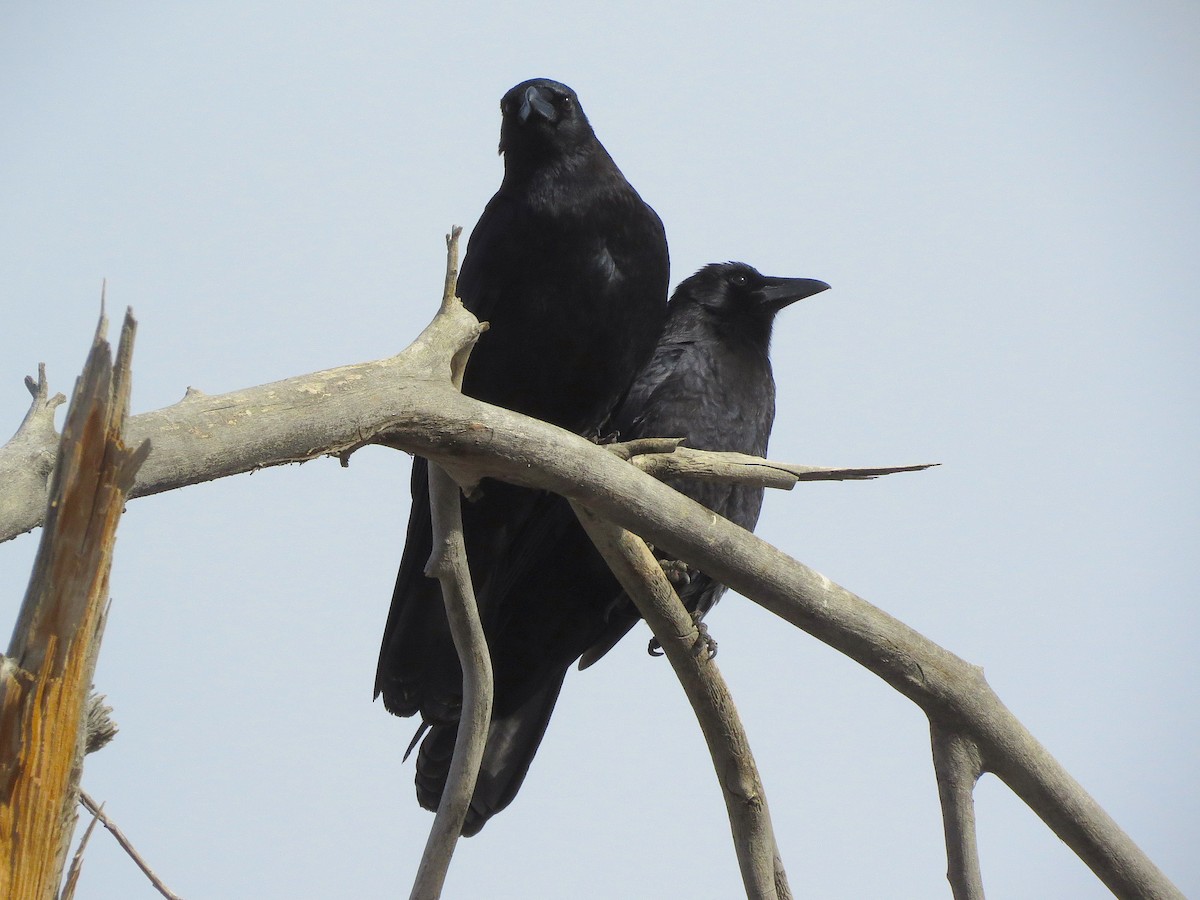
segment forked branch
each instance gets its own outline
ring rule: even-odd
[[[410,900],[435,900],[439,897],[473,794],[486,743],[493,699],[493,679],[491,662],[475,599],[463,536],[459,485],[439,464],[429,464],[428,473],[433,539],[433,550],[425,572],[440,581],[451,633],[463,673],[462,704],[454,751],[447,780],[410,895]],[[447,274],[441,310],[444,315],[463,310],[455,294],[456,289],[459,228],[455,227],[447,238],[448,251]],[[473,340],[454,354],[449,378],[456,388],[461,388],[462,375]]]
[[[973,789],[983,771],[983,763],[978,747],[969,735],[931,719],[931,739],[934,765],[943,817],[948,863],[947,875],[955,900],[984,900],[984,894],[976,831]]]
[[[922,708],[931,721],[950,722],[977,747],[986,769],[1000,776],[1119,897],[1182,897],[1177,889],[1000,701],[976,668],[825,577],[677,493],[604,448],[555,427],[460,395],[449,376],[455,358],[482,328],[466,311],[441,312],[408,349],[389,359],[330,370],[220,396],[193,393],[173,407],[131,418],[124,433],[131,444],[150,437],[155,447],[140,471],[130,496],[146,495],[269,465],[346,453],[366,443],[381,443],[422,455],[446,468],[461,485],[486,476],[559,493],[751,599],[862,664]],[[38,526],[46,513],[46,486],[20,473],[35,470],[44,448],[29,427],[0,450],[0,482],[7,487],[0,508],[0,541]],[[766,468],[791,468],[763,461]]]

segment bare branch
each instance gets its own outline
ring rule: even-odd
[[[60,894],[60,900],[73,900],[82,868],[84,853],[95,827],[99,820],[97,814],[93,816],[82,836],[69,868],[63,888]]]
[[[448,305],[403,353],[387,359],[337,368],[217,396],[193,392],[173,406],[131,417],[125,433],[131,446],[150,439],[153,449],[140,471],[129,496],[138,497],[266,467],[343,453],[368,443],[390,443],[386,434],[400,426],[400,433],[429,431],[434,425],[430,416],[453,389],[451,378],[457,355],[475,341],[485,328],[458,303]],[[42,525],[47,499],[46,453],[52,461],[55,442],[40,429],[28,428],[0,449],[0,542]],[[459,421],[460,427],[473,427],[469,417]],[[410,442],[403,449],[420,449]]]
[[[977,746],[969,736],[931,719],[931,738],[934,768],[937,779],[946,840],[948,865],[947,875],[955,900],[985,900],[977,841],[973,792],[976,783],[983,771],[983,763]]]
[[[149,866],[122,831],[103,811],[100,805],[82,789],[78,793],[79,803],[102,824],[113,836],[121,847],[147,877],[151,884],[161,895],[169,900],[183,900],[179,896],[170,890],[161,879]]]
[[[60,392],[50,397],[44,362],[38,364],[38,377],[36,381],[31,376],[26,376],[25,383],[33,398],[31,406],[18,430],[19,434],[37,429],[47,433],[56,439],[57,434],[54,428],[54,411],[66,401],[66,397]]]
[[[883,475],[924,470],[939,464],[928,464],[875,468],[835,468],[777,462],[740,453],[700,450],[680,446],[668,453],[654,452],[630,456],[634,465],[657,478],[672,477],[683,477],[722,481],[789,490],[799,481],[850,480],[869,480]]]
[[[458,465],[486,458],[482,474],[559,493],[640,536],[762,605],[862,664],[933,715],[960,722],[978,741],[987,763],[1096,873],[1120,897],[1180,897],[1178,890],[1102,809],[1001,703],[977,669],[872,605],[783,553],[585,440],[549,426],[494,408],[473,417],[473,428],[457,428],[450,405],[442,407],[446,428],[438,431],[437,448],[419,448],[430,456],[452,455]]]
[[[440,580],[452,635],[463,671],[462,707],[449,774],[410,896],[410,900],[435,900],[440,896],[445,877],[472,798],[487,739],[493,696],[493,682],[491,662],[475,599],[463,542],[459,488],[450,476],[436,464],[429,464],[430,500],[434,534],[433,553],[425,573]]]
[[[425,572],[440,581],[451,632],[463,673],[463,696],[456,741],[448,777],[410,895],[410,900],[435,900],[439,897],[473,794],[487,739],[493,696],[493,682],[491,662],[476,603],[463,538],[459,486],[441,466],[431,463],[428,471],[433,537],[433,550]],[[461,229],[455,227],[448,239],[447,279],[441,311],[451,310],[458,302],[455,293],[457,270],[457,240]],[[458,351],[450,380],[459,388],[470,345]]]
[[[743,727],[729,691],[714,661],[705,653],[695,653],[699,631],[661,569],[661,565],[640,538],[591,514],[586,508],[572,504],[578,518],[662,646],[696,714],[710,752],[727,808],[734,843],[748,897],[754,900],[783,900],[791,896],[771,823],[765,792]]]
[[[27,376],[24,381],[33,398],[29,409],[15,434],[0,450],[0,483],[5,487],[0,493],[0,523],[16,518],[27,519],[32,513],[39,521],[44,514],[50,479],[57,454],[59,440],[54,424],[55,410],[67,400],[61,392],[50,396],[44,363],[39,363],[37,380]],[[4,537],[4,528],[0,525],[0,537]]]
[[[859,662],[920,706],[930,718],[955,722],[976,741],[988,770],[996,773],[1082,858],[1115,894],[1124,897],[1180,897],[1178,890],[1000,702],[977,669],[825,577],[677,493],[601,447],[552,426],[461,396],[450,381],[453,355],[477,338],[482,327],[464,310],[440,314],[406,351],[389,359],[331,370],[221,396],[193,396],[173,407],[131,418],[126,433],[132,441],[152,437],[155,446],[140,473],[133,492],[143,495],[270,465],[337,453],[372,441],[423,455],[449,469],[460,485],[485,476],[553,491],[581,503],[600,516],[631,531],[755,601]],[[43,487],[0,509],[0,540],[36,527],[44,513],[46,492]],[[11,486],[8,473],[35,465],[33,450],[9,444],[0,449],[0,483]]]

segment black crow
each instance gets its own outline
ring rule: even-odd
[[[644,367],[613,419],[612,428],[626,440],[647,437],[683,437],[687,447],[765,456],[775,413],[775,385],[768,353],[775,314],[792,303],[829,289],[828,283],[812,279],[768,277],[742,262],[708,265],[679,286],[669,309],[668,321],[650,362]],[[667,478],[668,485],[751,532],[757,523],[765,490],[760,487],[684,478]],[[699,623],[727,589],[701,572],[685,573],[677,593]],[[579,662],[586,669],[616,643],[639,618],[627,597],[618,607],[625,615],[613,615],[605,635],[588,648]]]
[[[500,151],[504,158],[504,180],[472,231],[458,281],[458,293],[468,310],[491,325],[472,352],[464,376],[463,393],[585,434],[596,434],[650,354],[664,322],[669,273],[667,244],[661,220],[626,180],[595,135],[573,89],[554,81],[536,78],[513,87],[502,97]],[[431,771],[444,780],[461,701],[461,672],[450,636],[438,584],[422,573],[432,548],[426,462],[416,458],[411,479],[412,502],[406,542],[382,642],[375,687],[390,712],[404,717],[418,713],[431,727],[418,758],[418,800],[434,810],[441,794],[422,789],[422,779]],[[504,614],[490,598],[489,584],[514,552],[513,541],[539,503],[540,493],[486,479],[476,500],[463,503],[464,537],[486,634],[495,649],[497,619]]]
[[[513,799],[539,746],[568,668],[577,658],[584,668],[606,653],[640,618],[562,498],[544,494],[537,513],[527,518],[518,543],[524,554],[511,581],[493,588],[500,595],[491,599],[506,612],[490,636],[496,687],[492,727],[464,833],[473,833]],[[605,428],[624,440],[648,437],[683,437],[689,447],[765,455],[775,413],[775,388],[768,353],[774,316],[785,306],[829,288],[819,280],[765,277],[746,263],[710,264],[679,285],[668,308],[666,325],[655,349]],[[754,529],[763,499],[762,488],[676,477],[667,483],[744,528]],[[440,797],[453,744],[452,732],[427,739],[424,758],[418,760],[418,783],[431,799]],[[702,573],[692,572],[678,592],[699,621],[726,589]]]

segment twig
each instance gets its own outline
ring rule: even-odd
[[[931,718],[931,739],[934,765],[943,817],[948,862],[947,875],[955,900],[984,900],[984,894],[975,823],[973,789],[983,770],[982,758],[977,745],[969,736],[958,730],[944,726]]]
[[[727,808],[734,843],[748,898],[755,900],[790,900],[791,894],[774,836],[765,794],[746,735],[727,686],[713,660],[703,653],[695,654],[698,630],[655,558],[642,539],[590,513],[586,508],[572,503],[579,520],[648,624],[668,657],[692,705],[709,749]]]
[[[169,900],[183,900],[178,895],[171,891],[145,861],[119,827],[109,819],[100,806],[84,791],[80,788],[78,795],[80,804],[102,824],[113,836],[118,843],[146,876],[152,885],[161,895]]]
[[[463,695],[455,746],[447,781],[413,885],[409,900],[435,900],[439,897],[472,798],[487,738],[493,698],[493,683],[491,663],[475,599],[463,539],[459,485],[441,465],[430,463],[428,471],[433,540],[433,551],[425,572],[440,581],[451,632],[463,672]],[[457,239],[461,230],[456,227],[448,238],[448,260],[443,309],[457,301],[454,295],[457,271]],[[470,344],[455,357],[450,378],[459,388]]]
[[[683,477],[736,483],[789,490],[799,481],[867,480],[890,474],[925,470],[939,464],[925,464],[902,466],[867,468],[825,467],[778,462],[739,453],[701,450],[681,446],[669,452],[655,451],[627,456],[634,465],[657,478],[670,477]]]
[[[60,894],[60,900],[73,900],[82,868],[84,853],[99,818],[98,814],[93,816],[81,838],[75,854],[72,859],[63,888]]]
[[[25,418],[19,427],[18,434],[36,429],[53,438],[57,437],[54,427],[54,411],[67,400],[61,392],[50,396],[44,363],[38,363],[38,377],[36,381],[30,376],[26,376],[25,383],[33,399]]]

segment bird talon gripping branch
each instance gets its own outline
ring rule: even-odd
[[[711,660],[717,655],[718,642],[709,634],[707,625],[693,614],[693,619],[697,628],[698,636],[692,648],[692,656],[699,657],[702,653],[707,653],[707,658]],[[647,651],[650,656],[659,657],[665,655],[661,644],[656,638],[652,638],[648,644]]]
[[[706,625],[703,621],[697,620],[698,637],[692,649],[693,656],[699,657],[702,654],[706,653],[709,660],[713,659],[717,655],[718,643],[710,634]]]
[[[692,581],[691,570],[687,564],[680,560],[665,560],[660,560],[660,564],[668,580],[677,591],[687,586]]]

